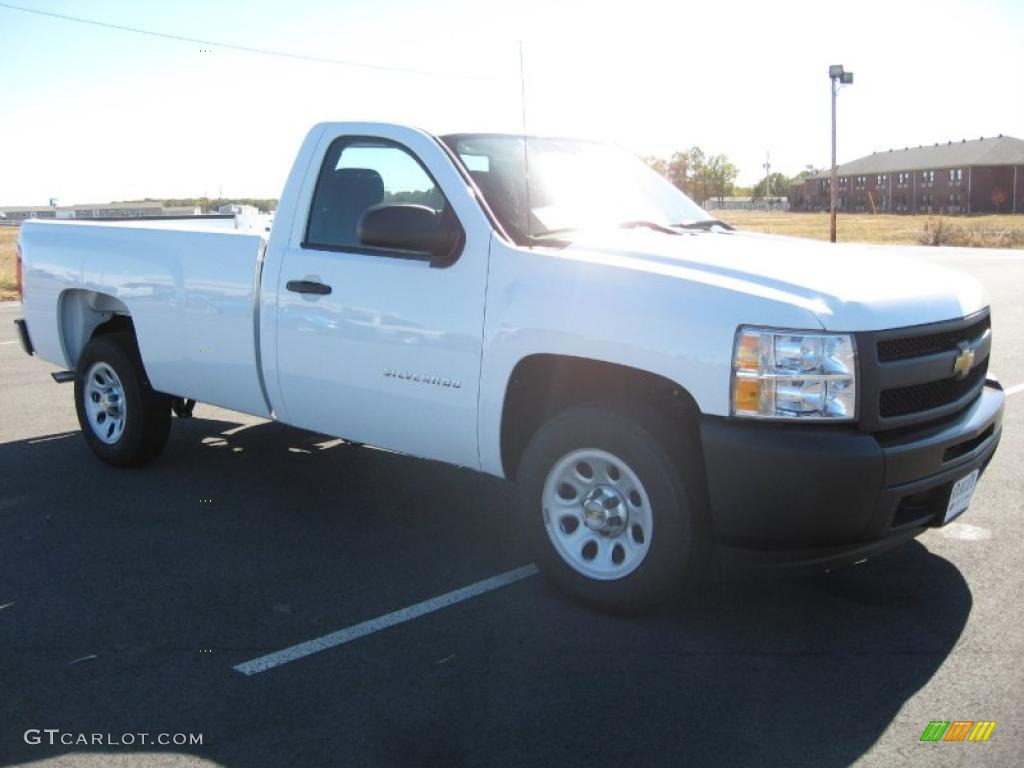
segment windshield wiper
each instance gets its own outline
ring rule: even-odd
[[[703,228],[709,228],[715,224],[731,230],[731,226],[719,220],[704,220],[667,226],[653,221],[645,220],[630,220],[618,224],[618,228],[629,229],[646,228],[661,233],[671,235],[680,235],[678,228],[690,229]],[[580,231],[581,227],[566,227],[532,233],[532,238],[537,239],[552,237],[557,238],[569,233]]]
[[[579,231],[580,227],[565,227],[537,232],[531,232],[530,237],[534,239],[539,239],[549,237],[557,237],[569,233]]]
[[[620,223],[618,226],[625,229],[646,228],[665,234],[679,235],[680,233],[664,225],[655,222],[644,220],[634,220]]]
[[[672,235],[679,235],[680,233],[674,229],[656,222],[644,220],[630,220],[616,225],[620,228],[627,229],[645,228],[662,233]],[[551,236],[556,237],[570,233],[580,231],[582,227],[566,227],[532,233],[534,238],[543,238]]]
[[[729,231],[733,231],[735,227],[719,219],[704,219],[671,225],[674,227],[685,229],[703,229],[708,230],[714,226],[718,226]]]

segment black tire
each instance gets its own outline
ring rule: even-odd
[[[77,366],[74,391],[77,415],[83,436],[94,453],[104,462],[117,467],[138,467],[150,462],[161,453],[168,439],[171,421],[171,401],[168,396],[152,390],[145,373],[134,336],[128,332],[118,332],[99,336],[91,340],[82,352]],[[119,380],[123,391],[124,425],[123,431],[113,444],[105,442],[96,434],[87,414],[85,377],[96,363],[104,363],[112,369]]]
[[[639,411],[632,411],[609,404],[582,404],[556,414],[537,431],[524,452],[518,478],[523,519],[540,571],[563,592],[593,607],[617,613],[633,613],[652,607],[678,591],[685,577],[696,573],[704,559],[701,549],[706,545],[704,510],[699,507],[702,496],[694,486],[698,485],[699,459],[686,456],[687,449],[663,430],[665,419]],[[542,500],[548,474],[573,451],[595,449],[614,455],[627,465],[643,486],[650,503],[652,533],[646,554],[635,569],[622,577],[602,579],[585,575],[560,554],[548,533],[547,526],[556,524]],[[613,552],[615,539],[607,539]],[[584,529],[584,537],[596,537]]]

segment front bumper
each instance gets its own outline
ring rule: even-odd
[[[744,568],[826,569],[867,559],[907,541],[930,527],[941,526],[953,483],[978,468],[982,473],[995,452],[1001,435],[1004,394],[997,383],[988,381],[976,401],[947,421],[910,431],[870,434],[852,428],[752,422],[716,417],[702,417],[701,428],[710,505],[724,566]]]

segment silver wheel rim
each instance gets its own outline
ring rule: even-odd
[[[580,449],[565,455],[553,465],[543,486],[542,499],[545,529],[555,550],[565,562],[582,575],[597,580],[623,579],[641,565],[649,550],[653,532],[653,520],[649,498],[637,475],[622,459],[607,451],[596,449]]]
[[[123,435],[127,417],[123,386],[113,368],[105,362],[97,362],[90,367],[84,380],[84,407],[89,425],[96,437],[104,443],[110,445],[115,444]]]

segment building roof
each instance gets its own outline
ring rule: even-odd
[[[159,201],[128,201],[126,202],[88,204],[81,204],[70,206],[62,206],[63,209],[71,209],[76,211],[83,210],[99,210],[148,209],[160,209],[164,205]]]
[[[37,206],[12,206],[0,207],[0,212],[7,213],[27,213],[36,212],[53,211],[54,209],[46,205],[41,205]]]
[[[1002,135],[995,137],[972,140],[950,141],[946,143],[876,152],[869,155],[838,166],[837,172],[839,176],[866,175],[904,171],[980,166],[1024,165],[1024,140]],[[809,178],[816,179],[829,177],[827,172]]]
[[[254,212],[258,212],[257,206],[239,203],[232,203],[228,204],[219,205],[218,212],[222,214]]]
[[[84,204],[61,206],[54,208],[46,205],[32,206],[14,206],[0,207],[0,212],[7,214],[51,213],[57,211],[64,213],[70,212],[107,211],[141,211],[158,214],[164,211],[191,211],[201,206],[166,207],[159,201],[135,201],[127,202]]]

